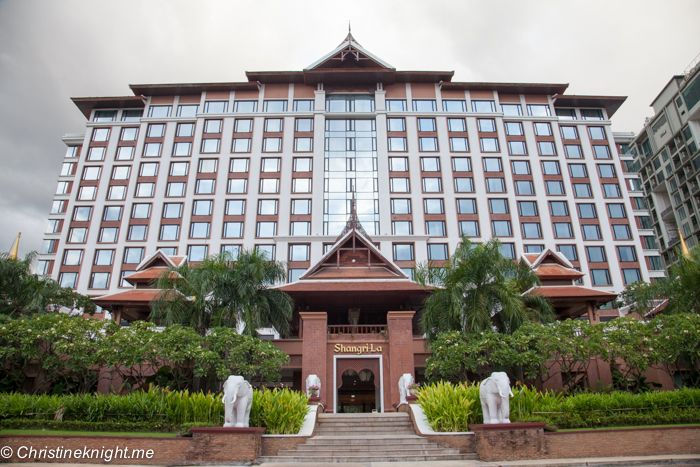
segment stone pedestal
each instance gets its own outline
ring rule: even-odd
[[[544,429],[545,423],[507,423],[502,424],[491,424],[469,425],[469,430],[474,432],[475,438],[476,451],[482,461],[492,462],[491,461],[534,459],[546,457],[546,443],[544,435]]]

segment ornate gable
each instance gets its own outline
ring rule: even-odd
[[[375,68],[385,69],[395,71],[394,67],[382,60],[363,48],[354,38],[350,31],[343,42],[334,50],[312,64],[305,68],[305,71],[310,70],[341,68],[366,68],[370,69]]]

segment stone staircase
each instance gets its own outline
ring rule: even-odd
[[[372,462],[405,461],[462,460],[479,459],[475,453],[461,453],[456,449],[443,448],[416,434],[411,419],[407,413],[385,413],[383,414],[319,414],[315,435],[292,450],[279,450],[277,456],[260,457],[257,462]]]

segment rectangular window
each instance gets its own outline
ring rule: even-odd
[[[282,132],[283,128],[283,119],[279,118],[266,118],[264,125],[264,132]]]
[[[252,100],[250,101],[234,101],[234,113],[253,113],[257,111],[257,101]]]
[[[266,178],[268,179],[260,179],[260,193],[279,193],[279,179],[272,179]]]
[[[555,108],[556,115],[558,116],[560,120],[575,120],[576,118],[576,113],[575,109]]]
[[[602,178],[615,178],[616,176],[616,172],[613,164],[599,164],[598,167],[599,176]]]
[[[641,281],[641,277],[640,270],[636,268],[630,269],[622,269],[623,277],[625,285],[630,284]]]
[[[424,199],[424,210],[425,214],[444,214],[444,204],[442,199]]]
[[[518,207],[520,216],[529,217],[539,216],[538,215],[537,203],[534,201],[518,201]]]
[[[412,101],[413,111],[418,112],[432,112],[437,111],[437,106],[435,100],[414,100]]]
[[[188,248],[188,252],[187,254],[188,258],[188,262],[200,262],[204,261],[207,257],[208,253],[208,245],[189,245]]]
[[[300,200],[296,199],[292,200],[291,207],[291,215],[311,215],[311,200]]]
[[[491,221],[492,227],[492,232],[493,236],[512,236],[511,222],[506,220],[502,221]]]
[[[190,238],[209,238],[210,230],[210,222],[192,222],[190,230]]]
[[[582,198],[592,197],[591,186],[587,183],[573,183],[574,195],[576,197],[584,197]]]
[[[294,178],[292,185],[292,193],[310,193],[312,190],[312,178]]]
[[[517,161],[511,161],[512,171],[514,175],[527,175],[531,174],[530,165],[528,161],[523,161],[517,160]]]
[[[295,236],[306,236],[310,235],[310,222],[304,221],[295,221],[290,223],[290,235]]]
[[[589,262],[606,262],[605,248],[601,246],[589,246],[585,248]]]
[[[289,261],[309,261],[310,257],[310,245],[299,245],[293,244],[289,246]]]
[[[216,138],[209,138],[207,139],[202,139],[202,144],[201,153],[218,153],[220,148],[220,139]]]
[[[551,114],[549,105],[543,104],[528,104],[527,107],[528,115],[533,116],[550,116]]]
[[[174,224],[172,225],[161,225],[159,240],[164,241],[174,241],[179,239],[180,225]]]
[[[183,203],[165,203],[163,211],[163,218],[181,218]]]
[[[405,137],[388,137],[388,151],[407,151],[407,143]]]
[[[554,229],[554,234],[555,238],[573,238],[573,233],[571,223],[567,222],[558,222],[553,223]]]
[[[225,215],[245,215],[245,200],[226,200]]]
[[[536,223],[521,223],[523,238],[541,238],[542,236],[541,232],[540,223],[536,222]]]
[[[452,157],[452,168],[454,172],[472,172],[471,163],[471,159],[467,157]]]
[[[590,139],[597,140],[605,140],[606,138],[605,131],[603,127],[588,127],[588,131],[589,133]]]
[[[598,240],[602,238],[599,226],[596,224],[587,224],[580,226],[582,227],[583,237],[586,240]]]
[[[498,139],[496,138],[480,138],[481,152],[498,152],[499,148]]]
[[[277,223],[275,222],[257,222],[256,237],[272,237],[276,235],[276,231]]]
[[[171,116],[172,106],[170,105],[151,105],[149,109],[148,117],[155,118],[167,118]]]
[[[637,261],[637,258],[635,248],[632,246],[618,246],[617,249],[620,262],[632,262]]]
[[[127,240],[133,240],[142,241],[146,240],[147,236],[147,227],[149,226],[143,225],[130,225],[128,231]]]
[[[181,123],[177,125],[176,136],[179,137],[190,137],[194,135],[194,131],[195,125],[192,123]]]
[[[449,258],[448,249],[448,244],[427,244],[428,252],[428,259],[432,261],[444,261]]]
[[[110,186],[109,188],[107,200],[121,200],[125,199],[126,195],[126,186]]]
[[[112,180],[128,180],[129,178],[131,166],[115,166],[114,168],[113,166],[112,176]]]
[[[405,99],[386,99],[386,105],[387,111],[407,111],[407,104]]]
[[[610,218],[626,218],[626,212],[625,208],[623,204],[607,204],[608,214]]]
[[[287,100],[265,100],[263,103],[263,111],[272,113],[287,112],[287,104],[288,104]]]
[[[541,141],[537,143],[539,152],[539,154],[543,156],[556,155],[556,150],[554,142],[543,142]]]
[[[605,183],[607,184],[603,184],[603,189],[605,197],[620,197],[621,195],[620,189],[618,184],[616,183]]]
[[[495,102],[492,100],[472,100],[471,104],[473,112],[482,113],[492,113],[496,112]]]
[[[117,148],[117,152],[115,156],[115,160],[133,160],[134,151],[134,147],[132,146],[122,146],[124,147],[119,147]]]
[[[242,249],[242,245],[222,245],[221,248],[221,254],[225,253],[229,255],[232,259],[236,260],[239,256]]]
[[[542,123],[534,123],[535,134],[538,136],[552,136],[552,128],[550,124],[551,123],[544,122],[540,122]]]
[[[86,206],[81,206],[75,208],[72,220],[79,222],[85,222],[90,220],[92,211],[92,207]],[[116,206],[114,207],[105,208],[105,210],[113,208],[119,212],[119,215],[121,215],[121,207]]]
[[[228,101],[206,101],[204,107],[204,113],[226,113],[228,110]]]
[[[99,240],[100,243],[116,243],[118,236],[118,228],[114,227],[104,227],[100,229]]]
[[[598,159],[610,159],[611,157],[609,146],[605,145],[594,145],[593,147],[594,153],[594,157]]]
[[[560,129],[562,137],[562,139],[569,139],[574,140],[579,139],[577,128],[573,126],[561,126]]]
[[[560,175],[561,173],[559,163],[556,161],[541,161],[542,169],[544,175]]]
[[[132,205],[132,216],[131,214],[132,219],[146,219],[150,218],[151,204],[145,203],[136,203]]]
[[[535,194],[533,182],[528,180],[524,181],[520,180],[514,182],[515,186],[516,194],[521,195],[533,195]]]
[[[166,196],[173,197],[180,197],[185,195],[186,183],[182,182],[170,182],[167,186],[166,192]]]
[[[466,132],[466,123],[465,119],[461,118],[448,118],[448,131],[453,132]]]
[[[295,158],[293,165],[293,172],[312,172],[312,158]]]
[[[432,236],[445,236],[446,232],[445,221],[426,221],[426,234]]]
[[[109,128],[96,128],[93,130],[92,141],[100,142],[104,142],[108,141],[110,132]]]
[[[175,142],[173,148],[173,156],[189,156],[191,153],[192,142]]]
[[[496,128],[495,121],[494,119],[477,119],[478,128],[480,132],[496,132]]]
[[[393,244],[393,257],[394,261],[414,261],[414,244]]]
[[[508,214],[509,212],[508,203],[506,199],[489,199],[489,209],[491,214]]]
[[[585,219],[590,219],[597,218],[597,213],[594,204],[590,203],[583,203],[577,205],[578,213],[580,218]]]
[[[505,126],[506,134],[510,136],[520,136],[524,135],[523,127],[521,122],[505,122]]]
[[[391,214],[411,214],[411,204],[410,199],[391,199]]]
[[[459,231],[461,236],[475,237],[479,237],[479,228],[478,221],[459,221]]]
[[[84,186],[79,189],[77,200],[81,201],[85,201],[94,200],[96,195],[97,187],[93,186]]]
[[[235,159],[231,159],[230,167],[229,171],[232,173],[248,173],[248,167],[249,159],[239,159],[233,158]]]
[[[83,252],[82,250],[65,250],[62,264],[70,266],[79,266],[81,263]]]
[[[243,237],[243,222],[224,222],[223,230],[223,234],[222,234],[224,238],[239,238]]]
[[[409,178],[390,178],[390,188],[391,192],[410,192],[409,182]]]
[[[469,151],[468,140],[466,137],[449,137],[450,147],[451,152],[465,152]]]
[[[61,287],[70,288],[75,288],[77,285],[78,273],[68,273],[64,272],[59,275],[59,283]]]
[[[425,172],[440,172],[440,163],[438,157],[421,157],[421,170]]]
[[[593,285],[611,285],[610,278],[608,269],[591,269],[591,277]]]
[[[115,250],[101,250],[99,249],[95,251],[94,265],[103,266],[109,266],[113,264]]]
[[[147,137],[152,138],[154,138],[163,137],[165,133],[165,124],[149,124],[147,131]]]
[[[544,245],[524,245],[525,254],[526,253],[540,253],[545,250],[544,249]]]
[[[565,150],[566,154],[566,157],[570,159],[578,159],[583,158],[583,155],[582,150],[580,145],[564,145]]]
[[[509,141],[508,144],[509,155],[527,155],[527,149],[525,141]]]
[[[87,161],[100,161],[104,160],[106,148],[104,147],[92,147],[88,149]]]
[[[433,137],[419,137],[419,150],[424,151],[433,152],[438,150],[437,138]]]
[[[412,221],[392,221],[392,235],[413,235],[412,228]]]
[[[557,245],[557,251],[561,253],[567,260],[572,261],[578,261],[577,251],[575,245]]]
[[[258,200],[258,215],[277,215],[278,211],[278,200],[270,199],[263,200]]]
[[[443,100],[442,103],[443,107],[443,111],[448,112],[466,112],[466,100]]]
[[[196,104],[192,105],[178,105],[177,116],[180,117],[196,117],[198,110],[199,105]]]
[[[504,192],[506,191],[505,187],[505,183],[503,178],[486,178],[486,184],[487,192]]]
[[[281,152],[282,148],[282,138],[263,138],[263,152]]]
[[[195,200],[193,203],[193,207],[192,216],[208,216],[212,214],[213,200]]]
[[[418,131],[423,132],[436,132],[436,122],[434,118],[417,118],[418,127]]]
[[[485,172],[501,172],[503,171],[502,167],[501,158],[483,158],[483,164]]]
[[[302,138],[296,137],[294,140],[294,151],[299,152],[311,152],[313,149],[313,138],[306,137]]]
[[[280,172],[280,158],[263,158],[261,165],[261,172],[269,173],[273,173]]]
[[[460,214],[477,214],[477,208],[475,199],[457,199],[457,212]]]
[[[581,116],[583,120],[603,120],[603,114],[601,110],[599,109],[581,109],[580,112],[581,112]]]
[[[387,118],[387,130],[391,132],[406,132],[405,122],[405,118]]]
[[[294,100],[293,103],[293,111],[296,112],[306,112],[313,111],[313,107],[314,101],[310,99],[306,100]]]
[[[247,189],[247,179],[229,179],[228,183],[227,192],[230,193],[246,193]]]
[[[585,164],[569,164],[569,171],[572,178],[587,178],[588,176],[587,170]]]
[[[519,104],[501,104],[501,109],[505,117],[506,116],[518,116],[522,115],[522,106]]]
[[[103,122],[112,121],[116,120],[117,110],[95,110],[93,116],[93,121],[98,122]]]
[[[429,192],[427,193],[438,192],[442,192],[441,178],[435,178],[423,177],[422,180],[422,184],[423,192]]]
[[[613,235],[616,240],[624,240],[631,239],[631,232],[629,226],[626,224],[615,224],[612,226],[613,230]]]

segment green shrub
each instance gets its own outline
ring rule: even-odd
[[[478,387],[465,383],[453,384],[443,381],[423,386],[417,394],[418,400],[425,413],[431,428],[437,432],[460,432],[467,431],[468,424],[476,422],[476,414],[472,407],[478,396]]]
[[[118,421],[102,422],[68,421],[60,421],[36,419],[23,419],[12,418],[1,420],[0,425],[3,429],[45,429],[50,430],[112,432],[186,432],[189,427],[153,422],[122,422]]]
[[[267,427],[266,434],[294,434],[298,433],[308,412],[308,399],[305,394],[285,388],[281,389],[276,388],[271,390],[254,391],[253,402],[251,408],[250,427]]]

